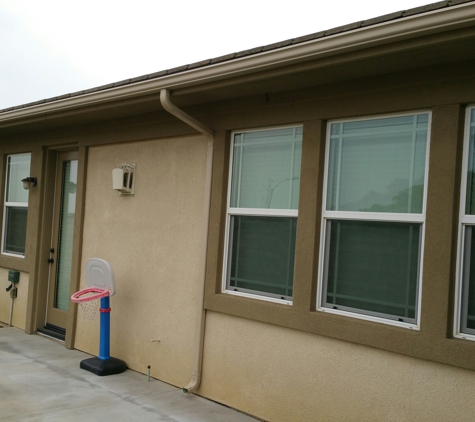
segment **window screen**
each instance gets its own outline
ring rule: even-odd
[[[414,323],[417,317],[421,247],[424,218],[424,196],[429,123],[429,113],[344,122],[330,123],[327,150],[326,181],[326,197],[323,214],[324,224],[323,266],[321,288],[321,307]]]
[[[232,140],[231,179],[228,206],[227,235],[227,249],[223,287],[225,291],[259,295],[278,299],[291,300],[292,296],[296,232],[299,194],[301,152],[302,148],[302,127],[292,127],[250,132],[235,133]]]
[[[5,192],[2,252],[8,254],[25,255],[25,248],[28,206],[28,190],[23,189],[23,184],[21,180],[29,176],[30,168],[30,154],[14,155],[7,157],[6,187]]]

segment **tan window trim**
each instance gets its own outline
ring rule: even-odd
[[[295,265],[294,298],[292,306],[240,297],[220,294],[223,256],[230,132],[220,133],[215,142],[207,267],[207,284],[205,300],[205,307],[209,310],[339,339],[406,355],[475,370],[475,344],[450,337],[454,274],[457,210],[464,109],[456,104],[433,107],[432,112],[431,150],[429,165],[425,251],[423,258],[424,271],[422,285],[421,327],[419,331],[315,311],[316,276],[318,260],[323,181],[323,163],[326,121],[320,120],[304,121],[301,182]]]

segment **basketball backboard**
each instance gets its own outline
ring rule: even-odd
[[[115,283],[113,271],[109,263],[102,259],[92,258],[87,261],[86,266],[86,282],[88,287],[93,287],[108,290],[109,292],[109,296],[115,295]]]

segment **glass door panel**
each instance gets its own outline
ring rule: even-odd
[[[51,244],[49,288],[46,324],[52,325],[65,329],[70,297],[70,288],[73,252],[74,224],[75,217],[76,197],[77,171],[78,167],[77,152],[63,152],[58,154],[56,176],[55,201],[53,220],[53,231]]]

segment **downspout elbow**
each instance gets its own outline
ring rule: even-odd
[[[190,394],[194,392],[199,386],[201,382],[201,372],[195,371],[193,371],[191,379],[189,383],[189,384],[182,388],[183,393],[188,394]]]
[[[198,121],[186,113],[182,110],[178,108],[171,102],[170,95],[170,91],[167,89],[161,89],[160,94],[160,101],[163,108],[168,112],[184,122],[198,131],[203,134],[208,136],[212,138],[214,137],[214,132]]]

